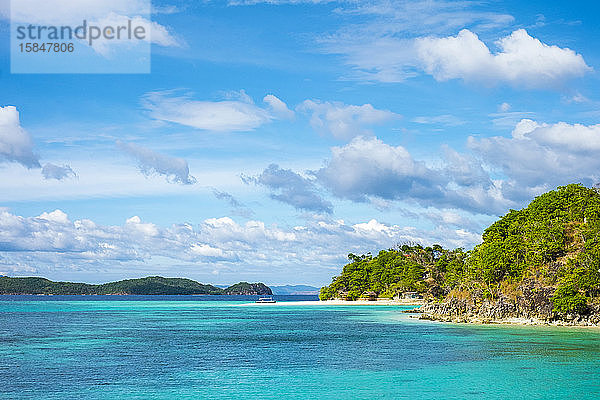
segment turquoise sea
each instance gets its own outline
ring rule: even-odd
[[[274,305],[246,305],[253,299],[212,296],[51,296],[0,296],[0,399],[420,399],[600,399],[600,329],[576,328],[456,325],[414,320],[400,311],[409,307],[383,306],[336,306],[280,304]]]

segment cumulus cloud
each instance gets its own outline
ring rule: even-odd
[[[524,139],[528,138],[548,147],[559,149],[561,148],[568,152],[587,153],[597,153],[600,149],[600,124],[587,126],[582,124],[569,124],[564,122],[560,122],[553,124],[540,123],[527,119],[523,119],[518,123],[513,131],[513,137],[520,139]]]
[[[507,83],[517,87],[539,88],[549,86],[557,86],[570,79],[580,77],[591,70],[581,55],[570,49],[546,44],[531,36],[523,29],[516,30],[512,34],[497,41],[498,53],[492,53],[486,44],[481,41],[476,34],[467,29],[462,29],[457,36],[439,38],[429,37],[416,39],[417,54],[425,71],[439,81],[446,81],[452,79],[462,79],[468,82],[480,82],[490,85],[501,83]]]
[[[466,27],[479,31],[484,31],[505,27],[514,21],[513,16],[494,11],[481,10],[481,2],[471,1],[430,0],[426,1],[397,1],[376,0],[367,2],[344,2],[334,9],[336,14],[360,16],[352,20],[361,22],[342,25],[338,31],[321,37],[317,40],[322,52],[339,55],[352,71],[344,73],[344,78],[362,81],[393,82],[401,82],[420,74],[419,62],[414,44],[416,38],[426,35],[448,35]]]
[[[489,36],[491,31],[508,29],[514,21],[513,16],[499,12],[476,1],[393,1],[377,0],[368,2],[344,2],[334,9],[336,14],[351,15],[356,22],[342,25],[336,32],[323,35],[316,40],[324,53],[340,55],[342,59],[351,69],[342,78],[362,81],[401,82],[424,73],[432,74],[436,80],[462,79],[469,82],[482,83],[491,86],[502,82],[518,88],[560,87],[567,80],[579,77],[591,70],[581,55],[572,50],[541,42],[520,29],[490,45],[486,45],[473,32],[483,33]]]
[[[127,219],[125,223],[125,231],[131,231],[139,233],[145,236],[155,237],[159,235],[158,229],[155,224],[149,223],[142,223],[140,216],[134,216]]]
[[[359,201],[366,201],[366,196],[372,194],[385,199],[392,199],[403,193],[407,193],[413,189],[427,191],[433,184],[431,171],[423,163],[415,161],[406,149],[400,146],[395,147],[386,144],[376,138],[369,138],[357,137],[344,147],[332,147],[332,155],[327,165],[316,173],[319,181],[327,187],[337,196]]]
[[[481,157],[489,165],[502,173],[506,178],[503,189],[506,196],[518,199],[542,192],[560,185],[578,182],[591,186],[600,180],[600,160],[597,155],[600,150],[600,125],[569,124],[562,122],[554,124],[541,123],[528,119],[523,119],[515,127],[510,138],[499,136],[478,139],[473,137],[468,138],[468,146],[470,150]]]
[[[393,202],[400,201],[449,212],[460,210],[475,214],[492,215],[504,214],[509,208],[521,208],[534,197],[557,186],[579,182],[589,187],[600,181],[600,125],[569,124],[564,122],[549,124],[523,119],[514,127],[511,137],[496,136],[485,138],[468,137],[467,151],[461,154],[448,146],[443,146],[440,159],[427,162],[416,159],[405,147],[388,145],[376,137],[357,137],[346,145],[332,148],[330,157],[321,169],[309,172],[308,177],[271,165],[251,181],[265,186],[274,191],[272,197],[300,209],[331,213],[331,204],[321,193],[328,193],[338,198],[372,204],[376,207],[389,208]],[[448,223],[450,213],[436,219]]]
[[[317,183],[336,197],[375,204],[403,201],[413,202],[423,207],[464,210],[468,212],[489,215],[503,214],[507,209],[522,207],[535,196],[561,185],[580,182],[589,187],[600,181],[600,125],[569,124],[564,122],[549,124],[523,118],[514,128],[511,137],[496,136],[485,138],[468,137],[467,152],[461,154],[448,146],[442,146],[442,157],[432,162],[417,161],[403,146],[392,146],[376,138],[357,137],[345,146],[332,148],[330,158],[324,167],[313,172]]]
[[[63,165],[61,166],[50,163],[45,163],[41,171],[43,176],[46,180],[52,179],[61,180],[68,178],[74,178],[78,176],[73,169],[68,165]]]
[[[469,154],[462,154],[458,152],[446,145],[442,146],[444,162],[442,169],[442,173],[449,182],[452,182],[463,188],[475,187],[480,186],[486,188],[493,186],[493,183],[489,176],[488,172],[484,170],[481,161]]]
[[[270,108],[273,115],[277,116],[284,119],[293,119],[295,115],[293,111],[289,109],[287,105],[281,100],[275,96],[271,94],[264,96],[263,100]]]
[[[180,158],[166,156],[153,151],[145,147],[132,143],[125,143],[117,140],[117,146],[122,150],[137,160],[140,170],[144,175],[149,176],[155,174],[164,175],[169,182],[184,184],[194,184],[196,181],[194,177],[190,175],[188,163],[184,159]]]
[[[222,249],[211,246],[207,244],[198,243],[200,244],[193,244],[190,249],[191,253],[206,257],[213,258],[224,259],[226,254]]]
[[[284,103],[273,95],[268,95],[264,98],[269,108],[258,107],[244,91],[239,91],[232,98],[219,101],[203,101],[195,100],[187,95],[178,96],[171,92],[152,92],[145,95],[142,100],[144,107],[148,110],[151,117],[157,120],[175,123],[203,130],[223,132],[224,131],[251,131],[278,118],[290,116],[286,110],[291,112]]]
[[[20,126],[19,113],[14,105],[13,106],[0,107],[0,162],[17,162],[28,168],[41,168],[38,156],[34,154],[34,146],[32,138],[26,130]]]
[[[341,268],[348,252],[362,253],[392,246],[400,242],[413,241],[428,244],[439,242],[447,246],[472,246],[480,241],[479,235],[450,228],[438,227],[430,231],[388,224],[376,220],[354,223],[336,220],[317,218],[301,226],[283,228],[260,221],[251,221],[241,224],[228,217],[206,219],[194,227],[188,224],[175,224],[168,227],[160,227],[136,217],[129,218],[123,225],[104,226],[85,219],[72,221],[64,212],[57,210],[34,217],[24,217],[2,210],[0,214],[0,263],[3,271],[25,272],[25,265],[34,265],[37,273],[55,272],[58,264],[65,274],[65,268],[81,271],[111,270],[113,274],[131,265],[145,265],[149,269],[153,259],[159,260],[157,273],[174,274],[174,264],[179,274],[183,265],[196,273],[222,268],[238,271],[236,275],[252,270],[263,276],[272,272],[274,266],[286,270],[286,274],[319,275],[322,281],[330,279],[331,270]]]
[[[300,210],[312,211],[322,213],[332,213],[332,204],[324,199],[318,194],[318,190],[313,181],[294,172],[288,169],[283,169],[275,164],[270,164],[258,177],[242,178],[247,183],[253,182],[257,184],[262,185],[276,192],[271,194],[272,198],[291,205]]]
[[[380,110],[375,108],[370,104],[358,105],[349,105],[339,102],[323,102],[316,100],[306,100],[297,107],[297,110],[311,115],[310,120],[311,126],[317,131],[326,134],[330,134],[339,139],[350,139],[356,136],[363,135],[367,135],[371,133],[367,128],[367,126],[379,124],[401,117],[399,115],[387,110]]]
[[[30,134],[21,126],[19,113],[15,106],[7,106],[5,107],[0,107],[0,163],[5,162],[15,162],[29,169],[34,169],[42,168],[41,173],[46,180],[51,179],[61,180],[72,177],[76,177],[76,174],[69,165],[60,166],[50,163],[46,163],[43,169],[38,156],[34,151],[34,143]]]
[[[390,146],[379,139],[358,137],[345,146],[331,148],[332,155],[326,166],[314,172],[318,182],[337,197],[349,199],[358,202],[366,202],[374,198],[386,200],[406,200],[415,202],[426,207],[430,206],[465,209],[473,212],[490,213],[501,212],[512,204],[501,196],[502,194],[478,162],[471,157],[457,153],[447,147],[443,161],[438,167],[428,166],[425,162],[417,160],[402,146]]]

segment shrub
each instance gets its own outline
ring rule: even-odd
[[[587,298],[579,292],[575,284],[571,281],[567,281],[560,285],[552,298],[553,306],[553,311],[560,314],[576,313],[579,314],[585,313],[587,309]]]

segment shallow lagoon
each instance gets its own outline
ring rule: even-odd
[[[600,329],[543,327],[457,325],[414,320],[400,311],[411,307],[391,306],[252,305],[247,307],[248,299],[212,296],[86,296],[78,297],[0,296],[0,399],[280,399],[296,398],[315,399],[463,399],[600,398]]]

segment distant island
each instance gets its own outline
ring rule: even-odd
[[[342,273],[320,291],[320,300],[336,299],[421,298],[427,303],[418,310],[423,319],[460,322],[501,323],[548,323],[568,325],[600,325],[600,192],[575,183],[538,196],[523,210],[511,210],[483,232],[483,242],[470,251],[461,249],[447,250],[438,245],[426,247],[416,244],[404,244],[389,250],[381,250],[377,256],[349,254],[350,263],[344,266]]]
[[[51,281],[47,279],[38,277],[10,277],[0,276],[0,294],[27,294],[50,295],[272,295],[271,289],[263,283],[253,283],[241,282],[226,288],[221,288],[207,284],[202,284],[186,278],[166,278],[158,276],[154,276],[136,279],[131,279],[101,284],[93,284]]]

